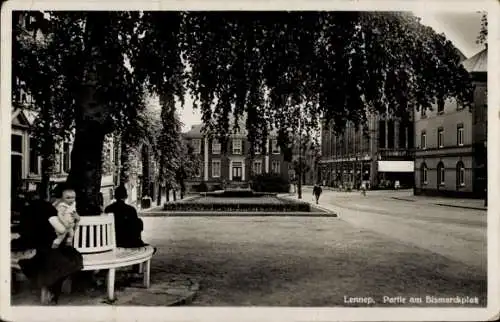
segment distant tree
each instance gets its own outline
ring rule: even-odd
[[[487,46],[488,30],[488,26],[487,13],[482,13],[481,22],[481,26],[479,34],[477,38],[476,43],[481,44],[483,44]]]
[[[198,155],[194,154],[194,150],[192,146],[183,144],[182,143],[181,148],[179,167],[176,169],[175,178],[181,189],[181,198],[183,198],[186,190],[185,180],[194,177],[202,164],[200,159]]]

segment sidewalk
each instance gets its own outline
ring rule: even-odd
[[[467,209],[487,211],[487,207],[484,206],[484,199],[466,199],[443,197],[421,196],[417,196],[413,194],[413,189],[405,189],[403,190],[370,190],[366,192],[368,198],[377,198],[394,200],[410,202],[414,205],[419,204],[424,204]],[[337,197],[343,197],[358,196],[362,193],[357,190],[350,192],[344,192],[328,187],[323,187],[323,191],[336,196]],[[305,191],[305,195],[311,195],[312,187],[308,186],[304,186],[303,197]]]
[[[420,196],[410,195],[408,196],[402,196],[404,197],[395,196],[391,197],[392,199],[406,201],[410,202],[431,204],[440,206],[453,207],[467,209],[480,210],[487,211],[487,207],[484,206],[484,199],[468,199],[448,198],[440,197]]]

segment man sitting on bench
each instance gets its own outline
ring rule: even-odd
[[[140,247],[148,245],[142,241],[141,235],[143,228],[143,222],[138,216],[136,209],[132,206],[125,203],[125,201],[128,197],[126,189],[123,185],[121,185],[115,189],[115,197],[116,201],[105,208],[104,213],[114,213],[116,240],[117,247],[132,248]]]

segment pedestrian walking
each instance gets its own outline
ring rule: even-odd
[[[313,194],[315,198],[316,202],[317,205],[319,201],[319,198],[322,192],[322,188],[317,184],[315,184],[313,188]]]
[[[363,196],[366,196],[366,182],[362,182],[361,187],[361,191]]]

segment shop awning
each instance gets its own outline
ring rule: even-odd
[[[378,171],[381,172],[414,172],[414,162],[412,161],[378,161]]]

